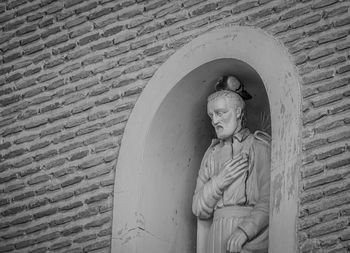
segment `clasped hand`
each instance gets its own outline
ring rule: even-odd
[[[248,166],[248,158],[247,154],[239,154],[230,159],[223,164],[221,169],[216,179],[219,187],[222,191],[223,190],[243,174]]]

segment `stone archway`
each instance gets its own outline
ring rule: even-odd
[[[205,99],[209,92],[211,80],[224,73],[231,73],[239,70],[256,72],[264,85],[269,101],[272,126],[272,161],[271,178],[270,237],[269,252],[296,252],[296,227],[298,195],[298,169],[300,165],[301,139],[301,97],[298,76],[285,48],[273,38],[261,30],[245,27],[232,27],[210,32],[195,39],[170,57],[156,72],[141,95],[130,117],[125,131],[117,165],[114,195],[114,208],[112,242],[112,252],[194,252],[194,237],[193,217],[186,210],[192,196],[198,164],[210,137],[205,120]]]

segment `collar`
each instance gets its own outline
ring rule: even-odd
[[[248,128],[244,128],[242,129],[237,133],[232,136],[232,138],[234,138],[238,140],[240,142],[244,141],[250,134],[250,132]]]
[[[212,145],[217,145],[215,144],[221,143],[221,145],[224,145],[224,143],[233,143],[233,139],[237,139],[240,143],[244,141],[250,134],[250,130],[247,128],[243,128],[237,133],[231,136],[232,137],[225,140],[225,141],[217,139],[215,139],[212,141]]]

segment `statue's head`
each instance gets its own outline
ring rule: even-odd
[[[241,130],[243,126],[242,126],[244,117],[245,103],[241,96],[231,90],[220,90],[208,96],[207,111],[210,118],[211,118],[212,124],[215,129],[218,139],[225,139],[231,136]]]

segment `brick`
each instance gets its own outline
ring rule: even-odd
[[[346,61],[346,57],[344,56],[340,56],[329,60],[327,60],[319,64],[318,63],[319,68],[323,68],[338,64]]]
[[[129,45],[125,45],[127,46],[121,46],[117,47],[111,51],[105,52],[105,57],[108,58],[109,58],[129,52],[130,48]],[[107,69],[104,68],[104,66],[100,66],[102,67],[96,69],[96,73],[98,71],[104,71],[109,69],[111,69],[107,67]],[[108,66],[114,66],[112,68],[117,65],[117,62],[111,62],[113,63],[109,63]]]
[[[94,20],[95,19],[106,15],[112,12],[112,8],[106,8],[102,9],[98,11],[92,13],[88,15],[88,19],[90,20]]]
[[[15,52],[17,53],[14,53],[10,55],[3,57],[3,62],[6,63],[13,61],[21,57],[22,56],[20,52]]]
[[[143,25],[144,25],[149,22],[150,22],[155,18],[151,17],[140,17],[142,18],[135,19],[131,21],[127,24],[127,28],[130,29]]]
[[[0,69],[0,75],[3,75],[9,73],[11,70],[12,72],[12,66],[10,66]]]
[[[31,5],[18,10],[17,13],[18,16],[20,16],[36,10],[39,9],[40,9],[40,5],[38,4],[33,4],[35,5]]]
[[[30,192],[23,193],[14,197],[13,196],[13,201],[20,201],[24,199],[30,198],[36,195],[35,194],[33,191],[28,191]]]
[[[319,38],[317,42],[320,44],[322,44],[334,41],[340,39],[341,39],[347,36],[348,34],[348,32],[341,31],[339,32],[331,33],[323,36]]]
[[[100,231],[99,230],[98,236],[101,237],[106,236],[110,236],[112,233],[112,228],[106,228],[108,229],[104,229]]]
[[[23,126],[14,126],[16,127],[6,129],[3,131],[1,135],[4,137],[9,136],[7,135],[11,135],[21,132],[23,130]]]
[[[55,5],[46,10],[46,15],[50,15],[56,13],[56,12],[60,12],[63,8],[63,6],[61,5]]]
[[[39,23],[39,28],[43,28],[53,24],[54,22],[53,18],[50,18],[46,19]]]
[[[332,114],[332,115],[346,111],[350,109],[350,104],[345,104],[347,105],[341,105],[343,106],[336,107],[330,110],[330,114]]]
[[[316,2],[312,4],[312,7],[313,9],[317,9],[321,8],[326,7],[335,3],[339,1],[337,0],[319,0],[321,1],[316,1]]]
[[[27,183],[30,185],[38,184],[41,183],[46,182],[50,180],[50,176],[48,175],[42,175],[40,176],[39,176],[29,180]]]
[[[348,157],[347,159],[339,160],[335,162],[327,164],[326,167],[331,170],[336,169],[340,167],[346,166],[350,164],[350,160]]]
[[[142,14],[142,9],[133,9],[133,10],[126,12],[123,13],[119,15],[118,19],[122,21],[125,20],[130,19]]]
[[[323,235],[340,230],[346,228],[348,224],[348,221],[346,220],[339,220],[330,222],[322,224],[310,229],[309,234],[311,238]]]
[[[105,217],[99,220],[95,220],[86,224],[84,227],[85,229],[89,229],[97,227],[100,227],[105,224],[111,221],[111,218],[109,217]]]
[[[45,30],[45,31],[41,33],[41,38],[45,39],[46,38],[52,35],[59,33],[61,30],[59,26],[51,28]]]
[[[334,121],[330,123],[320,126],[314,129],[315,133],[321,133],[344,125],[344,121],[342,120],[337,120],[339,121]]]
[[[295,29],[296,28],[302,27],[310,24],[315,23],[321,20],[322,16],[320,14],[316,14],[311,16],[310,16],[306,18],[301,19],[296,21],[291,24],[291,28]]]
[[[37,67],[35,68],[29,69],[26,71],[25,71],[23,75],[26,76],[28,76],[33,75],[40,72],[41,71],[41,67]]]
[[[51,47],[67,41],[69,40],[69,36],[65,34],[64,35],[58,36],[55,38],[51,40],[46,43],[45,44],[46,47]]]
[[[10,14],[0,16],[0,23],[4,23],[8,21],[9,21],[15,17],[15,13],[8,13]]]
[[[341,19],[334,22],[334,26],[337,27],[338,27],[350,24],[350,18],[348,17]]]
[[[26,206],[24,205],[20,206],[12,207],[1,212],[1,215],[6,216],[11,216],[21,212],[25,210],[26,210]]]
[[[33,245],[37,242],[33,239],[28,239],[30,240],[21,241],[16,243],[15,246],[16,249],[20,249],[28,247]]]
[[[346,43],[338,44],[337,43],[336,49],[340,51],[346,49],[350,48],[350,42],[344,42]]]
[[[284,20],[292,18],[306,14],[310,12],[310,7],[308,6],[304,6],[304,7],[293,9],[289,11],[288,11],[284,14],[281,16],[281,20]]]
[[[3,177],[0,177],[0,184],[1,184],[12,181],[13,180],[17,179],[17,175],[15,174],[11,174],[11,175]]]
[[[50,246],[50,250],[60,250],[60,249],[68,247],[72,245],[72,242],[69,240],[65,240],[67,241],[63,241],[56,243],[55,243]]]
[[[107,139],[111,136],[108,133],[105,133],[97,135],[85,140],[84,143],[86,145],[90,145],[94,143],[99,142],[103,140]]]
[[[34,64],[38,64],[37,63],[42,61],[46,59],[48,59],[52,56],[51,55],[50,53],[46,53],[42,54],[38,56],[33,59],[32,60]]]
[[[71,112],[73,113],[71,114],[77,114],[90,109],[95,105],[92,103],[86,103],[84,104],[83,104],[79,106],[73,108]]]
[[[321,106],[327,105],[334,102],[341,100],[343,98],[342,94],[337,94],[335,95],[334,95],[321,99],[314,101],[312,101],[313,106],[317,108]]]
[[[102,54],[100,55],[96,55],[86,59],[82,62],[82,65],[85,66],[98,63],[99,62],[103,61],[104,57]]]
[[[59,120],[66,118],[72,115],[71,114],[69,111],[64,111],[62,112],[61,112],[53,116],[48,118],[48,121],[51,123],[56,121]]]
[[[84,248],[84,252],[89,252],[104,248],[110,247],[110,240],[108,239],[106,240],[105,240],[97,242],[94,243],[85,247]]]
[[[74,219],[73,218],[72,216],[67,216],[69,217],[65,217],[57,220],[54,220],[49,223],[50,224],[50,228],[51,227],[59,226],[70,222]]]
[[[20,46],[20,41],[17,41],[13,42],[4,46],[0,49],[3,53],[7,53],[5,52],[10,51]]]
[[[81,159],[87,156],[89,152],[88,150],[83,150],[85,151],[80,151],[71,155],[69,159],[70,161],[74,161],[80,159]],[[79,135],[78,132],[77,135]]]
[[[107,199],[109,195],[108,193],[102,193],[97,195],[96,195],[89,198],[84,201],[86,202],[84,203],[89,204],[101,201]]]
[[[78,14],[89,11],[97,7],[98,3],[97,2],[94,2],[90,3],[79,8],[75,9],[76,14]]]
[[[69,211],[73,209],[78,208],[82,206],[83,206],[83,202],[79,201],[77,201],[61,207],[59,209],[60,212],[64,212]]]
[[[234,13],[232,14],[237,14],[241,12],[243,12],[258,6],[259,5],[257,1],[253,1],[249,2],[246,2],[239,5],[237,5],[233,8],[232,12]]]
[[[76,44],[75,43],[72,43],[68,44],[64,46],[54,49],[52,51],[53,54],[56,55],[67,52],[74,49],[76,46]]]
[[[26,153],[27,151],[27,149],[25,149],[21,148],[21,149],[14,150],[8,153],[3,156],[4,159],[11,159],[22,155]]]
[[[52,142],[55,144],[64,142],[68,140],[72,139],[76,136],[74,132],[71,132],[63,134],[58,137],[54,138]]]
[[[120,59],[118,62],[119,65],[122,66],[135,61],[139,60],[139,56],[137,55],[130,55],[132,56],[128,56],[121,58]]]
[[[319,73],[308,76],[303,77],[303,80],[304,84],[310,84],[321,81],[331,78],[334,76],[334,73],[331,69],[330,71],[326,71]]]
[[[100,38],[100,34],[99,33],[95,33],[95,34],[90,35],[83,38],[78,41],[78,44],[81,46],[85,45],[91,42],[98,40]]]
[[[22,224],[29,222],[33,220],[33,217],[31,215],[28,215],[24,216],[17,218],[16,219],[11,221],[11,224],[12,226]]]
[[[79,25],[85,23],[87,20],[85,16],[80,16],[82,17],[79,17],[75,19],[69,21],[65,23],[64,27],[67,29],[69,29]]]
[[[19,19],[15,20],[14,22],[8,23],[3,26],[3,31],[10,31],[16,29],[21,26],[21,25],[25,23],[25,20],[23,19],[19,20]]]
[[[344,131],[346,132],[341,132],[331,136],[327,138],[328,142],[332,143],[333,142],[345,140],[349,138],[350,138],[350,131]]]
[[[66,251],[63,252],[65,253],[83,253],[83,249],[81,248],[72,248],[74,249],[70,249]]]
[[[28,208],[31,209],[37,208],[43,206],[44,206],[48,203],[47,199],[43,199],[39,200],[33,201],[29,203]],[[34,217],[35,219],[35,214]],[[40,217],[40,214],[39,215]]]
[[[27,15],[27,20],[28,22],[32,22],[43,18],[44,17],[44,13],[35,13],[35,14],[28,16]]]
[[[49,241],[56,239],[60,237],[60,233],[58,232],[54,232],[52,233],[46,234],[41,236],[36,239],[36,243],[41,243]]]
[[[74,234],[79,233],[83,231],[83,226],[76,226],[69,228],[62,231],[61,232],[62,236],[70,236]]]
[[[338,68],[336,72],[338,73],[336,74],[342,74],[350,71],[350,64],[348,65],[343,66],[339,68]]]
[[[21,177],[26,177],[26,176],[34,174],[40,171],[40,167],[33,167],[35,168],[30,168],[24,171],[21,171],[20,174]]]
[[[114,38],[113,42],[115,45],[121,43],[134,39],[137,36],[135,32],[123,32],[119,34]]]
[[[75,241],[72,242],[77,243],[83,243],[89,241],[94,240],[98,237],[94,234],[89,234],[91,235],[87,235],[80,237],[79,237],[73,240]]]
[[[29,151],[33,151],[44,148],[50,145],[50,141],[44,141],[39,143],[38,143],[31,146],[30,147],[29,149],[31,150]]]
[[[11,143],[9,142],[3,142],[5,143],[1,143],[0,146],[0,150],[5,150],[9,148],[10,146],[11,148]]]
[[[66,0],[64,4],[64,7],[67,8],[71,7],[80,3],[84,2],[84,0]]]
[[[122,75],[122,72],[118,70],[115,70],[117,71],[107,73],[102,76],[101,79],[102,82],[108,81],[112,79],[114,79]]]
[[[332,48],[327,48],[319,50],[313,52],[309,54],[309,58],[310,60],[314,60],[322,57],[328,56],[334,53],[335,50]]]
[[[81,212],[77,213],[74,217],[75,220],[77,220],[93,216],[99,213],[99,211],[97,207],[91,207]]]
[[[2,238],[6,240],[11,239],[18,237],[20,237],[24,235],[24,231],[20,230],[16,231],[13,231],[15,232],[9,233],[7,234],[2,236]]]
[[[31,24],[33,25],[26,26],[17,30],[16,33],[17,36],[21,36],[28,33],[36,31],[37,27],[37,25],[35,24]]]
[[[46,152],[41,154],[36,155],[34,158],[36,161],[39,161],[49,158],[58,154],[57,150],[50,150]]]
[[[85,187],[80,188],[76,190],[75,191],[75,195],[77,195],[77,196],[85,193],[93,191],[99,189],[99,185],[96,184],[92,184],[92,185]]]
[[[37,76],[37,80],[39,83],[46,82],[57,77],[58,75],[54,72],[49,72],[51,73],[44,74],[38,77]]]

